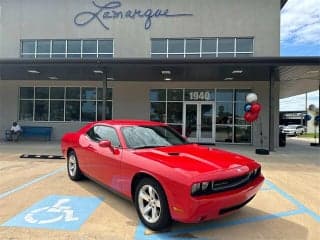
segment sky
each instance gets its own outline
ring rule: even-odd
[[[320,56],[320,0],[289,0],[281,12],[281,56]],[[284,110],[287,111],[294,111],[305,110],[306,102],[306,97],[304,94],[280,100],[280,111]],[[307,105],[313,104],[319,107],[319,91],[308,93]]]

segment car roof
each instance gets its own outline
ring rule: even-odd
[[[108,120],[98,121],[94,123],[95,125],[98,124],[103,124],[117,126],[143,126],[164,126],[165,124],[163,123],[151,121],[144,120],[126,119],[120,119],[118,120]]]

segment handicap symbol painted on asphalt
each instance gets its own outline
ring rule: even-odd
[[[74,217],[74,210],[72,210],[70,206],[62,206],[62,205],[71,201],[70,198],[65,198],[58,200],[53,206],[49,206],[33,210],[24,217],[25,221],[31,223],[45,224],[52,223],[60,221],[64,219],[65,222],[76,221],[80,220],[78,219],[80,218]],[[34,218],[34,215],[41,212],[54,213],[58,213],[60,214],[56,217],[51,218],[44,220],[38,220]]]
[[[11,219],[1,226],[27,227],[32,228],[59,229],[66,230],[76,230],[80,229],[81,225],[84,223],[100,204],[102,200],[96,197],[85,197],[63,196],[52,195],[42,200]]]

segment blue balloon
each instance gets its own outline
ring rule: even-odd
[[[245,112],[250,112],[252,105],[250,103],[246,103],[248,104],[245,104],[244,109]]]
[[[304,116],[304,120],[307,121],[309,121],[313,118],[311,116],[307,114],[307,115]]]
[[[315,121],[318,122],[320,121],[320,115],[319,115],[315,117]]]

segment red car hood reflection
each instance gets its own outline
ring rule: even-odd
[[[255,162],[243,156],[233,153],[213,148],[203,147],[205,146],[199,146],[195,144],[191,144],[187,145],[183,145],[166,147],[162,147],[150,149],[146,149],[136,150],[135,154],[142,156],[150,160],[158,161],[166,165],[171,168],[179,169],[186,172],[193,173],[192,175],[196,175],[205,173],[221,171],[222,170],[226,173],[236,172],[235,170],[229,172],[225,170],[238,169],[238,173],[232,175],[239,175],[243,174],[253,168],[259,166]]]

